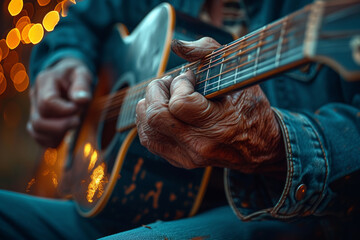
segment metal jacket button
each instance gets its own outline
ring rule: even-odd
[[[307,189],[306,185],[304,184],[300,184],[297,189],[295,195],[295,199],[298,201],[302,200],[304,197],[306,193]]]

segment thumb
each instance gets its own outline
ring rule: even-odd
[[[69,94],[70,99],[76,103],[80,104],[84,104],[89,102],[90,101],[92,96],[91,89],[92,76],[90,72],[84,67],[81,67],[74,70],[71,76],[72,80],[72,83],[70,87]]]
[[[172,40],[171,47],[174,52],[179,56],[190,62],[192,62],[200,59],[211,53],[213,51],[219,48],[221,45],[216,41],[212,38],[208,37],[204,37],[196,41],[187,41],[175,40],[177,39]]]

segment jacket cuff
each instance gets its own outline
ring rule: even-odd
[[[314,214],[320,203],[324,198],[327,187],[329,171],[328,156],[328,152],[325,148],[325,141],[317,131],[315,126],[306,115],[291,112],[284,110],[273,109],[281,129],[285,145],[287,166],[287,175],[285,184],[278,180],[263,176],[244,174],[234,170],[226,169],[224,174],[226,195],[229,203],[238,217],[244,221],[269,218],[286,219]]]

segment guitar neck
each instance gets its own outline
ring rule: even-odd
[[[179,67],[162,75],[175,77],[189,69],[194,72],[196,79],[195,90],[204,96],[209,99],[236,89],[243,89],[252,85],[257,84],[269,77],[310,61],[316,59],[316,51],[320,51],[317,45],[324,43],[329,39],[322,39],[323,32],[330,26],[334,25],[325,24],[321,21],[334,18],[334,12],[331,8],[337,8],[336,17],[340,14],[345,16],[349,15],[349,9],[354,8],[352,4],[355,2],[350,0],[349,3],[335,3],[329,4],[329,8],[325,8],[325,3],[321,1],[311,4],[296,12],[242,37],[228,44],[224,45],[201,60],[185,65]],[[135,126],[135,111],[136,103],[145,96],[145,88],[153,79],[129,89],[122,108],[118,124],[119,131]],[[336,34],[343,34],[337,30]],[[357,1],[357,9],[360,5]],[[355,15],[359,12],[355,10]]]

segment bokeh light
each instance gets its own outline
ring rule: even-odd
[[[5,92],[7,85],[5,77],[3,73],[4,72],[0,72],[0,95],[1,95]]]
[[[5,39],[1,39],[0,42],[0,48],[2,52],[2,59],[5,59],[7,56],[9,52],[9,49],[6,43]]]
[[[31,42],[29,38],[29,32],[31,28],[34,24],[32,23],[30,23],[26,25],[22,31],[21,36],[23,42],[24,40],[25,45],[26,44],[32,43]]]
[[[11,69],[10,72],[10,77],[13,82],[16,82],[15,79],[16,74],[21,71],[26,71],[25,66],[23,64],[19,62],[19,63],[14,64]]]
[[[14,29],[10,30],[6,38],[6,41],[7,45],[10,49],[14,49],[19,45],[21,38],[21,36],[19,30],[16,28],[12,28]]]
[[[22,10],[23,8],[23,0],[11,0],[8,6],[8,10],[11,15],[14,16],[18,15]]]
[[[13,84],[14,88],[19,92],[25,91],[29,85],[29,77],[24,66],[18,63],[24,59],[19,59],[19,54],[22,55],[22,48],[17,49],[20,44],[38,44],[43,38],[46,30],[48,32],[53,31],[61,17],[66,17],[67,8],[72,4],[76,4],[76,0],[8,0],[4,5],[12,17],[13,26],[3,38],[0,38],[0,66],[2,70],[2,94],[7,88],[7,84]],[[8,82],[7,80],[12,80]]]
[[[27,71],[22,70],[18,72],[17,72],[15,76],[14,77],[14,85],[15,89],[19,92],[23,92],[24,91],[28,88],[29,84],[29,78],[26,72]]]
[[[37,23],[39,24],[34,24],[30,29],[28,34],[30,42],[34,44],[35,44],[39,43],[42,39],[44,35],[44,30],[41,24]]]
[[[50,3],[50,0],[37,0],[38,4],[41,6],[45,6]]]
[[[16,27],[19,31],[21,33],[24,27],[30,23],[31,23],[31,21],[29,17],[28,16],[24,16],[20,18],[16,23]]]
[[[50,11],[50,12],[46,14],[43,20],[43,25],[46,31],[51,32],[49,31],[53,31],[53,30],[58,23],[60,19],[59,13],[56,11]]]

